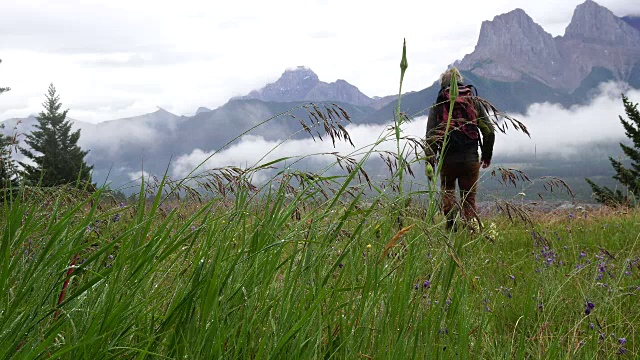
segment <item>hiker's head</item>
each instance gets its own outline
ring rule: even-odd
[[[463,82],[463,78],[459,71],[456,67],[451,67],[453,68],[448,69],[443,73],[441,74],[440,78],[440,82],[441,88],[444,88],[449,86],[451,82],[451,80],[454,74],[456,78],[457,82]]]

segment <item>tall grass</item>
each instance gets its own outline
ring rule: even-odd
[[[120,204],[111,200],[105,188],[88,195],[61,188],[48,191],[23,189],[19,196],[2,206],[0,267],[0,354],[4,358],[100,359],[119,358],[577,358],[611,357],[623,353],[633,357],[638,353],[639,293],[640,267],[638,213],[614,214],[566,213],[524,222],[499,216],[484,220],[488,225],[483,233],[446,233],[437,212],[435,186],[422,199],[398,189],[397,175],[411,169],[402,149],[389,160],[392,177],[385,188],[369,180],[363,165],[383,140],[405,140],[395,128],[384,134],[377,143],[348,155],[336,155],[336,164],[347,170],[341,175],[283,170],[257,188],[250,182],[257,172],[294,159],[280,159],[248,169],[222,168],[176,181],[165,178],[141,184],[137,203]],[[349,140],[337,125],[339,111],[309,107],[317,116],[306,128],[325,127],[325,139]]]

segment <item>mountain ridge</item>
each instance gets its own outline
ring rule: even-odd
[[[371,98],[363,93],[355,86],[342,79],[329,83],[320,80],[318,76],[310,68],[303,66],[299,66],[293,69],[288,69],[274,82],[266,85],[260,89],[251,91],[248,95],[233,98],[236,99],[258,99],[266,102],[317,101],[333,101],[344,102],[359,106],[371,106],[380,102],[380,100]]]
[[[566,33],[571,36],[552,37],[521,8],[483,22],[475,51],[453,64],[460,68],[467,82],[476,85],[479,95],[493,103],[499,110],[524,114],[531,104],[549,102],[568,107],[589,102],[593,92],[603,82],[621,80],[636,88],[640,88],[640,46],[624,40],[627,35],[633,41],[636,28],[628,24],[636,18],[612,18],[612,13],[589,0],[577,8]],[[146,171],[163,173],[170,158],[192,153],[196,149],[207,151],[218,149],[239,134],[255,127],[251,134],[273,141],[306,136],[297,120],[285,117],[269,122],[268,126],[259,125],[265,120],[310,102],[331,102],[343,106],[352,117],[355,124],[386,124],[394,119],[397,96],[369,97],[347,81],[339,79],[330,83],[322,81],[309,67],[299,67],[286,70],[278,80],[244,96],[233,98],[223,105],[213,110],[201,106],[193,116],[179,116],[162,109],[146,114],[94,124],[74,120],[74,127],[82,130],[81,145],[90,151],[89,160],[96,165],[96,179],[106,178],[109,168],[113,167],[112,175],[138,172],[143,158]],[[419,91],[403,94],[401,111],[409,115],[426,115],[440,88],[437,81]],[[594,20],[580,19],[584,16],[593,16],[606,22],[611,28],[601,34],[592,34]],[[22,119],[23,126],[32,126],[35,120],[34,116]],[[9,133],[18,119],[11,119],[3,131]],[[611,65],[618,55],[625,60]],[[304,118],[309,115],[302,112],[294,115]],[[578,36],[579,29],[585,29],[583,37]],[[566,67],[567,62],[574,64],[575,69]],[[501,54],[506,59],[496,58],[495,53]]]
[[[578,88],[583,80],[598,66],[611,70],[616,80],[624,80],[629,77],[636,63],[640,62],[640,31],[616,16],[609,10],[590,0],[576,6],[571,22],[567,27],[563,36],[554,37],[548,33],[520,8],[497,16],[492,20],[483,22],[477,44],[473,52],[468,54],[455,64],[462,70],[470,72],[482,77],[499,81],[518,81],[523,74],[534,78],[553,88],[571,92]]]

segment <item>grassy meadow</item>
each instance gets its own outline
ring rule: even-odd
[[[640,323],[640,213],[636,210],[612,210],[520,214],[523,218],[510,220],[505,214],[485,217],[483,232],[447,232],[433,203],[400,201],[400,197],[362,198],[362,187],[346,186],[351,177],[332,181],[342,187],[321,186],[322,179],[301,178],[293,187],[295,176],[283,174],[259,192],[239,186],[232,196],[204,201],[167,199],[160,190],[154,200],[119,204],[100,190],[92,195],[61,189],[47,193],[26,193],[3,208],[0,259],[0,353],[3,358],[105,359],[110,358],[399,358],[604,358],[637,356],[640,349],[637,327]]]
[[[640,211],[631,209],[568,210],[546,213],[528,211],[521,199],[496,204],[502,211],[481,217],[485,227],[471,231],[447,232],[439,213],[436,179],[417,190],[404,188],[412,163],[423,160],[405,144],[420,146],[420,140],[405,138],[400,129],[407,116],[398,113],[395,126],[369,149],[354,149],[358,156],[335,155],[334,171],[312,174],[291,170],[276,171],[270,168],[290,159],[280,159],[246,170],[225,167],[175,182],[165,178],[141,185],[137,201],[117,202],[104,187],[89,193],[66,187],[45,189],[23,188],[1,206],[0,286],[0,357],[8,359],[283,359],[408,359],[597,358],[638,357],[640,350]],[[324,139],[351,141],[348,133],[336,120],[349,117],[340,108],[309,106],[310,122],[300,123],[311,136],[324,127]],[[373,155],[380,155],[392,174],[386,184],[372,184],[362,165]],[[499,168],[496,173],[508,187],[523,180],[523,174]],[[396,153],[376,152],[376,146],[389,139],[395,141]],[[251,181],[257,172],[276,173],[257,187]],[[550,184],[562,189],[562,181],[552,177]],[[512,119],[511,126],[526,130],[523,125]],[[407,65],[403,54],[402,78]]]

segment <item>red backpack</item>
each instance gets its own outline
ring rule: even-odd
[[[480,140],[478,125],[478,115],[473,97],[477,95],[477,90],[471,85],[460,85],[458,91],[458,95],[455,99],[449,128],[450,133],[456,132],[465,134],[467,138],[478,141]],[[445,131],[447,127],[447,123],[449,116],[451,98],[449,93],[450,88],[446,87],[438,93],[437,103],[440,109],[436,112],[438,120],[438,135],[444,137]]]

